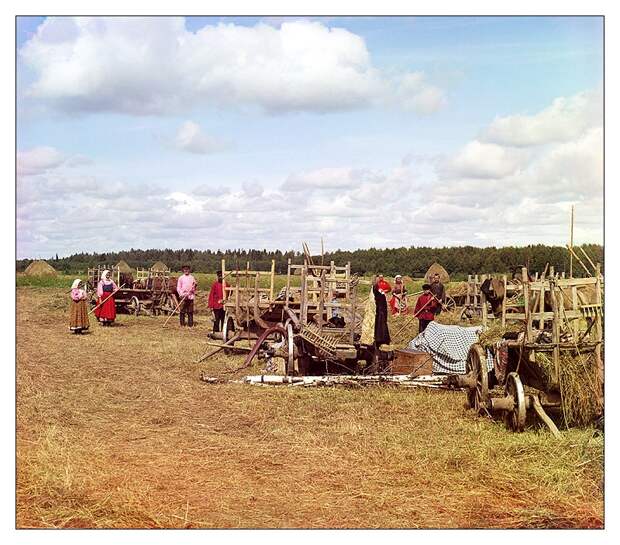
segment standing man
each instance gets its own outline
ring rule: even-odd
[[[431,285],[427,284],[422,285],[423,292],[417,300],[414,312],[414,316],[418,317],[419,323],[419,333],[422,333],[426,328],[430,322],[434,320],[435,314],[438,313],[434,310],[440,305],[434,297],[431,291]]]
[[[209,295],[208,306],[213,312],[214,319],[213,328],[213,333],[222,331],[225,312],[223,307],[224,295],[224,286],[222,278],[222,270],[216,271],[217,277],[216,281],[212,284]]]
[[[183,274],[179,278],[177,282],[177,292],[181,298],[182,301],[180,305],[180,325],[185,327],[186,317],[186,313],[188,318],[188,326],[193,327],[194,298],[197,285],[195,278],[190,273],[190,266],[185,264],[182,268]]]
[[[441,304],[435,305],[435,315],[439,315],[441,312],[442,306],[445,305],[446,299],[445,289],[443,284],[441,282],[439,273],[435,273],[431,279],[432,283],[430,285],[430,292],[439,300]]]

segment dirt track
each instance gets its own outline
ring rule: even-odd
[[[555,442],[545,430],[531,430],[519,435],[506,432],[501,424],[476,417],[463,409],[464,393],[428,391],[263,388],[232,384],[207,385],[198,380],[201,369],[215,375],[241,364],[241,358],[224,356],[201,366],[192,362],[207,349],[203,341],[211,322],[199,315],[195,330],[181,329],[173,319],[163,330],[164,318],[120,316],[116,328],[101,328],[92,320],[90,333],[81,337],[69,334],[66,321],[68,298],[59,289],[17,288],[17,527],[429,527],[601,527],[603,523],[602,439],[589,430],[572,430]]]

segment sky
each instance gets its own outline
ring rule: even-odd
[[[601,17],[410,17],[242,18],[236,17],[68,18],[17,17],[16,24],[17,136],[16,220],[17,259],[144,248],[234,249],[239,248],[300,249],[303,240],[318,250],[322,237],[326,250],[410,246],[567,244],[571,205],[575,206],[575,244],[603,242],[603,21]]]

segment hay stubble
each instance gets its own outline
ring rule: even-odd
[[[173,321],[163,330],[163,318],[120,316],[118,327],[102,328],[92,321],[90,333],[79,338],[68,333],[65,310],[57,303],[61,291],[53,288],[18,288],[17,299],[17,527],[163,528],[208,527],[599,527],[603,524],[602,473],[602,439],[589,430],[571,430],[559,442],[538,428],[521,434],[508,433],[500,424],[471,415],[463,409],[463,393],[374,389],[323,389],[261,388],[234,384],[206,385],[198,380],[200,370],[214,375],[239,366],[242,357],[225,355],[199,365],[192,363],[208,348],[202,343],[211,322],[202,314],[195,330],[181,329]]]

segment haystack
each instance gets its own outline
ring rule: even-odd
[[[426,273],[424,278],[427,283],[430,283],[432,276],[437,273],[440,275],[440,279],[441,283],[446,284],[450,281],[450,277],[447,271],[438,263],[433,263],[429,268]]]
[[[169,269],[163,262],[159,261],[158,261],[151,267],[151,271],[158,272],[165,272],[169,271]]]
[[[57,275],[57,271],[50,265],[46,262],[42,260],[38,260],[32,262],[25,270],[25,274],[31,276]]]
[[[133,273],[133,270],[123,259],[116,264],[115,268],[119,268],[117,269],[122,273],[128,274]]]

